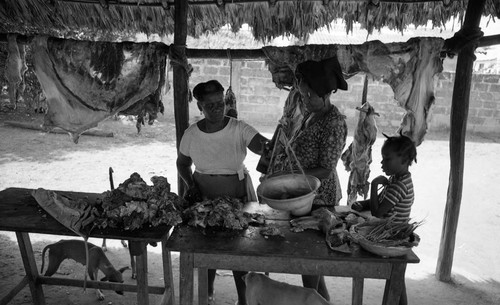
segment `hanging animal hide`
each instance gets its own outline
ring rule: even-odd
[[[406,110],[406,114],[402,120],[400,128],[403,134],[409,137],[418,145],[422,142],[427,129],[427,116],[434,99],[434,76],[442,71],[442,59],[440,55],[444,42],[443,38],[413,38],[404,43],[393,43],[385,44],[379,41],[372,41],[357,45],[319,45],[293,46],[284,48],[272,47],[264,47],[263,50],[268,58],[267,63],[277,87],[293,86],[295,68],[301,62],[312,59],[317,61],[336,56],[342,67],[344,77],[348,78],[360,72],[364,72],[390,85],[394,92],[394,97],[398,104]]]
[[[47,99],[48,110],[44,122],[44,128],[49,130],[55,127],[59,127],[69,132],[76,144],[81,133],[95,126],[107,118],[126,110],[131,114],[132,110],[140,112],[143,108],[133,106],[140,101],[148,105],[148,98],[157,99],[153,102],[157,107],[150,111],[157,111],[161,109],[158,91],[162,87],[161,81],[165,66],[166,53],[161,44],[151,43],[144,44],[77,41],[43,37],[35,37],[34,42],[34,58],[35,72]]]
[[[128,115],[136,115],[137,117],[136,127],[139,134],[147,119],[148,125],[152,125],[158,116],[159,111],[162,115],[164,112],[164,106],[161,100],[162,88],[166,85],[165,91],[168,92],[169,88],[167,65],[167,60],[165,56],[164,60],[161,60],[160,71],[160,82],[158,88],[151,94],[145,98],[134,104],[130,107],[124,110],[119,112],[119,114]]]

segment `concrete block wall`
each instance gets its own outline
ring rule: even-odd
[[[231,85],[237,99],[237,107],[240,118],[254,125],[264,125],[275,126],[281,116],[288,91],[278,89],[272,81],[272,77],[264,61],[233,61],[218,59],[196,59],[190,61],[194,69],[191,75],[190,84],[191,90],[199,82],[215,79],[219,80],[226,89]],[[482,74],[474,74],[472,80],[470,102],[470,108],[468,118],[468,131],[487,133],[500,133],[500,75]],[[380,131],[393,134],[397,129],[405,112],[394,99],[394,94],[390,86],[380,81],[369,79],[369,83],[367,99],[380,115],[376,120]],[[438,75],[435,80],[435,102],[431,109],[428,119],[428,125],[429,131],[447,131],[450,127],[450,113],[454,79],[454,73],[445,72]],[[347,121],[351,132],[357,122],[358,112],[354,109],[361,104],[364,76],[360,74],[354,76],[347,80],[349,87],[349,91],[339,91],[331,96],[332,101],[347,117]],[[166,111],[173,111],[173,92],[171,91],[164,96],[163,101],[166,107]],[[201,118],[194,99],[190,104],[190,112],[191,122]],[[172,82],[172,72],[169,70],[169,81]],[[165,114],[174,116],[172,112]]]

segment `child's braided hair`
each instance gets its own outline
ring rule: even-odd
[[[383,148],[389,149],[393,151],[400,156],[406,157],[409,161],[409,165],[411,165],[413,161],[417,162],[417,155],[416,146],[414,142],[408,137],[404,135],[400,132],[400,134],[395,136],[389,136],[384,133],[383,134],[386,138],[386,139],[382,147]]]

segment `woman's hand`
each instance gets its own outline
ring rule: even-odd
[[[199,189],[196,185],[197,184],[194,184],[188,188],[185,193],[184,198],[187,201],[191,204],[193,204],[197,202],[201,202],[203,200],[202,195]]]
[[[358,201],[354,202],[351,206],[351,209],[359,212],[363,211],[363,205],[359,202]]]
[[[360,212],[366,210],[369,208],[368,203],[369,205],[369,201],[365,200],[363,201],[356,201],[351,205],[351,209]]]

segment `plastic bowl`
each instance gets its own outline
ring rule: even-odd
[[[257,188],[257,193],[263,203],[264,202],[274,209],[288,211],[295,216],[302,216],[311,212],[312,204],[316,194],[316,190],[320,187],[321,183],[319,179],[313,176],[297,174],[289,174],[285,175],[268,178],[261,183]]]

